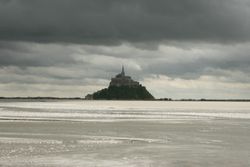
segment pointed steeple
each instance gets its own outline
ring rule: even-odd
[[[124,66],[122,64],[122,70],[121,75],[124,76],[125,76]]]

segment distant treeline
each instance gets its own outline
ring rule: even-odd
[[[239,102],[250,102],[250,99],[202,99],[194,100],[190,99],[192,100],[188,99],[187,100],[185,99],[180,100],[183,101],[224,101]]]
[[[204,98],[200,99],[174,99],[174,100],[170,98],[161,98],[156,100],[165,101],[218,101],[218,102],[222,101],[237,102],[250,102],[250,99],[202,99]]]
[[[84,98],[76,97],[0,97],[0,99],[42,99],[47,100],[45,99],[52,100],[79,100]]]

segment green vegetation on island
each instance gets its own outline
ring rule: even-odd
[[[109,86],[109,87],[96,92],[92,95],[92,98],[98,100],[104,99],[107,100],[153,100],[154,98],[147,90],[144,86],[139,85],[134,87],[124,86],[116,87],[118,86]]]

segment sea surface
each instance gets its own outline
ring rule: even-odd
[[[41,101],[29,100],[20,101],[14,100],[0,100],[0,166],[7,167],[250,167],[250,102],[183,102],[151,101],[100,101],[62,100],[58,101],[52,100],[45,100]]]

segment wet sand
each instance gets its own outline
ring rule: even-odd
[[[250,166],[250,103],[230,102],[142,102],[120,101],[116,102],[108,101],[77,101],[17,102],[13,101],[7,102],[0,102],[0,166],[50,167],[59,166],[63,167],[82,166],[148,166],[167,166],[171,167],[178,166],[205,166],[245,167]]]

